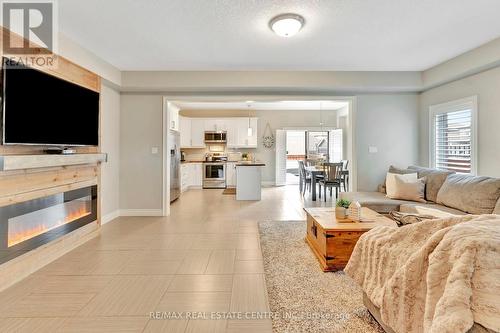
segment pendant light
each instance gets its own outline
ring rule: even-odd
[[[253,134],[253,130],[251,126],[250,111],[251,106],[251,102],[247,102],[248,112],[248,124],[247,133],[248,137],[251,137]]]
[[[323,103],[321,101],[320,103],[320,126],[322,131],[323,129],[324,124],[323,119],[323,106],[322,108]]]

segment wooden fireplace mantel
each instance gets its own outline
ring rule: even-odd
[[[56,155],[45,154],[27,155],[6,155],[0,156],[0,171],[24,170],[29,169],[43,168],[74,165],[95,164],[107,161],[107,153],[86,153],[84,154]]]

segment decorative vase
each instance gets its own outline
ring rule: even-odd
[[[340,219],[344,219],[347,218],[347,209],[343,207],[336,207],[335,210],[335,214],[336,218]]]

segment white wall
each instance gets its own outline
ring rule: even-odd
[[[161,214],[162,200],[162,95],[121,95],[120,136],[120,208],[123,214],[139,214],[150,215]],[[151,147],[158,147],[158,154],[151,154]]]
[[[421,94],[420,103],[420,160],[424,166],[429,164],[429,106],[474,95],[478,95],[478,174],[487,176],[500,177],[500,71],[500,67],[499,67],[429,90]]]
[[[103,84],[101,87],[101,150],[109,155],[107,163],[103,163],[101,169],[101,207],[102,223],[106,223],[119,215],[119,183],[120,161],[120,93]]]
[[[412,164],[418,164],[418,130],[419,126],[418,109],[418,96],[414,94],[395,94],[391,95],[360,95],[357,99],[357,113],[355,117],[355,138],[358,172],[358,191],[370,191],[377,190],[378,185],[382,183],[390,165],[399,165],[405,167]],[[369,146],[377,147],[378,153],[369,153]]]
[[[105,223],[117,216],[119,208],[119,180],[120,158],[120,133],[119,129],[120,111],[120,94],[115,88],[121,85],[121,71],[62,34],[59,34],[59,54],[80,66],[85,68],[93,72],[102,78],[101,91],[101,130],[101,148],[102,152],[108,153],[108,162],[101,165],[101,207],[102,223]]]
[[[83,67],[99,75],[103,79],[107,81],[116,87],[121,86],[121,71],[117,68],[100,58],[74,41],[70,39],[60,32],[59,37],[58,53],[68,59],[82,67]]]
[[[399,71],[393,72],[371,71],[362,72],[340,71],[138,71],[132,72],[124,71],[122,75],[122,89],[126,92],[160,92],[169,95],[176,94],[180,92],[189,93],[198,95],[205,92],[214,92],[220,95],[227,93],[241,92],[243,94],[251,94],[255,92],[295,92],[300,93],[309,92],[347,95],[357,93],[404,92],[412,92],[418,90],[422,87],[422,78],[420,72],[409,72]]]

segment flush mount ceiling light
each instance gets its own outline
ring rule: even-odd
[[[290,14],[285,14],[279,15],[275,17],[270,21],[269,25],[271,29],[278,35],[282,37],[291,37],[300,31],[305,21],[303,17],[297,14],[292,14],[288,13]]]

